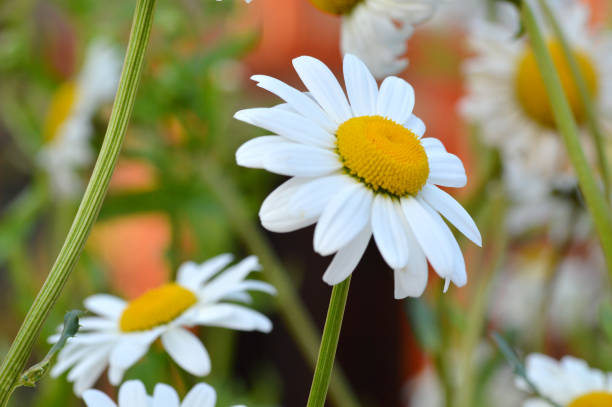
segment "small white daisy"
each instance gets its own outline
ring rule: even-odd
[[[470,33],[469,43],[475,55],[466,62],[465,67],[467,86],[467,95],[461,103],[461,111],[466,118],[479,125],[485,141],[501,150],[505,160],[510,159],[524,167],[526,175],[543,179],[548,189],[567,189],[575,186],[575,179],[560,135],[557,130],[545,87],[540,75],[533,51],[526,37],[515,38],[520,29],[520,17],[515,6],[508,4],[499,4],[498,22],[492,22],[483,18],[474,23]],[[588,26],[589,10],[587,5],[577,0],[548,1],[550,6],[560,21],[591,92],[594,96],[604,124],[608,123],[612,112],[612,36],[610,32],[595,30]],[[580,99],[578,90],[560,44],[543,18],[539,15],[548,43],[549,48],[574,114],[581,125],[585,122],[585,111]],[[584,137],[583,141],[588,144],[589,137]]]
[[[527,357],[526,362],[527,377],[531,380],[541,394],[563,407],[607,407],[612,406],[612,373],[605,373],[599,370],[590,368],[585,361],[569,356],[563,357],[559,362],[545,355],[539,354],[532,354]],[[532,398],[524,403],[523,407],[550,407],[548,402],[538,398]],[[523,379],[517,379],[517,385],[522,389],[528,391],[529,389]]]
[[[438,0],[310,0],[316,7],[325,12],[340,16],[342,20],[341,29],[341,49],[344,54],[348,53],[356,55],[363,60],[377,78],[382,78],[388,75],[399,73],[407,67],[408,61],[404,56],[407,49],[406,42],[412,35],[414,30],[413,25],[422,22],[431,17],[435,10]]]
[[[122,384],[119,390],[118,405],[104,393],[98,390],[88,390],[83,393],[83,398],[87,407],[215,407],[217,398],[215,390],[209,385],[205,383],[199,383],[190,390],[181,403],[177,393],[174,388],[166,384],[156,384],[152,397],[148,395],[142,382],[137,380],[132,380]],[[243,406],[233,406],[236,407],[245,407]]]
[[[459,158],[447,152],[441,142],[434,138],[423,138],[425,124],[412,113],[415,102],[413,87],[397,76],[385,79],[379,90],[375,80],[363,63],[356,56],[346,55],[344,59],[344,75],[349,101],[331,71],[320,60],[305,56],[294,59],[293,65],[310,93],[303,93],[274,78],[259,75],[252,77],[261,86],[288,102],[277,107],[248,109],[237,112],[235,118],[266,129],[278,135],[258,137],[242,145],[236,154],[238,164],[246,167],[262,168],[275,173],[293,177],[270,194],[261,207],[260,216],[263,226],[274,232],[290,232],[316,223],[314,238],[314,250],[324,256],[336,254],[322,279],[330,285],[338,284],[351,274],[359,262],[372,235],[384,259],[395,272],[395,298],[421,295],[426,286],[428,276],[427,259],[440,276],[462,287],[467,281],[464,259],[454,236],[440,215],[444,216],[469,238],[480,246],[482,237],[469,214],[448,194],[436,186],[463,187],[467,181],[465,170]]]
[[[83,185],[77,172],[92,163],[94,156],[90,143],[92,128],[91,119],[102,104],[112,101],[117,88],[121,65],[119,54],[115,48],[101,41],[96,41],[89,47],[85,59],[85,64],[77,78],[60,86],[52,99],[46,118],[44,130],[45,143],[38,157],[39,163],[49,174],[53,188],[60,197],[71,197],[78,193]]]
[[[152,290],[129,302],[113,296],[103,294],[91,296],[84,301],[85,308],[94,313],[95,317],[85,317],[80,320],[81,328],[76,336],[70,339],[58,356],[57,361],[51,372],[55,378],[70,369],[67,378],[74,383],[75,394],[80,394],[93,385],[108,365],[108,379],[114,386],[120,383],[126,370],[144,356],[153,342],[159,337],[164,348],[175,362],[189,373],[198,376],[207,375],[210,371],[210,358],[203,344],[188,328],[198,326],[214,326],[246,331],[270,332],[273,324],[266,316],[249,308],[227,301],[250,302],[249,290],[275,294],[274,288],[268,284],[260,281],[245,279],[250,272],[259,269],[257,258],[252,256],[231,267],[223,270],[233,260],[231,255],[225,254],[213,258],[200,265],[190,262],[180,266],[175,283],[169,283]],[[49,339],[53,343],[58,339],[57,334]]]

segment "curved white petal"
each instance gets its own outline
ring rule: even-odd
[[[206,350],[201,342],[193,333],[181,328],[173,328],[162,334],[161,339],[163,346],[174,361],[186,371],[196,376],[205,376],[210,372],[211,368],[210,358]]]
[[[296,216],[300,216],[306,218],[314,218],[320,216],[327,205],[336,194],[340,190],[344,187],[351,184],[352,180],[346,174],[336,174],[325,177],[316,178],[296,188],[289,201],[289,205]]]
[[[214,389],[209,385],[205,383],[200,383],[195,386],[192,389],[186,396],[182,403],[181,407],[215,407],[216,401],[216,393]]]
[[[120,388],[119,391],[118,401],[119,399],[119,407],[148,407],[148,397],[143,383],[137,380],[126,381]]]
[[[253,108],[239,111],[233,116],[237,119],[265,129],[295,142],[329,149],[333,149],[335,145],[335,137],[330,133],[311,120],[303,117],[302,115],[288,111],[271,108]]]
[[[354,270],[357,266],[366,250],[372,235],[373,234],[368,224],[363,229],[354,239],[339,250],[334,257],[323,276],[323,280],[330,285],[335,285],[345,280]]]
[[[426,131],[426,126],[424,122],[418,117],[413,114],[409,117],[409,118],[404,125],[407,128],[413,133],[420,138],[423,136]]]
[[[334,133],[337,128],[337,124],[331,121],[327,115],[315,101],[304,93],[294,88],[275,78],[263,75],[255,75],[250,78],[258,82],[258,86],[275,94],[287,102],[292,109],[316,123],[329,132]]]
[[[432,154],[428,155],[429,166],[430,170],[428,181],[429,183],[448,187],[464,187],[467,183],[467,176],[461,160],[457,156],[447,153],[442,154]]]
[[[378,93],[378,87],[376,81],[364,63],[358,58],[350,54],[346,54],[343,63],[343,69],[346,88],[352,110],[354,117],[376,115],[376,108]]]
[[[420,297],[426,289],[428,278],[427,262],[424,254],[419,249],[419,254],[413,254],[414,260],[418,260],[418,265],[411,263],[407,266],[401,269],[394,269],[394,295],[395,299],[403,299],[407,297]]]
[[[351,110],[344,93],[337,80],[327,66],[320,61],[312,57],[306,56],[301,56],[293,60],[293,65],[301,80],[311,93],[314,98],[330,117],[337,123],[342,123],[351,118]]]
[[[215,306],[215,313],[220,316],[216,316],[211,312],[207,312],[206,309],[192,317],[191,321],[195,324],[200,324],[208,326],[213,326],[245,331],[259,331],[265,333],[269,333],[272,329],[272,322],[265,315],[244,306],[233,304],[219,304]]]
[[[88,390],[83,393],[83,398],[85,403],[87,407],[117,407],[117,405],[104,393],[98,390]]]
[[[216,256],[200,264],[193,262],[186,262],[181,265],[177,273],[177,282],[182,285],[195,291],[199,288],[199,286],[209,280],[211,277],[219,272],[233,261],[234,255],[227,253]]]
[[[446,150],[442,142],[438,139],[431,137],[426,137],[420,139],[421,144],[425,149],[428,156],[434,154],[439,154],[446,153]]]
[[[373,198],[373,193],[359,182],[354,181],[352,184],[345,187],[335,195],[324,210],[316,226],[314,236],[314,247],[315,251],[324,256],[329,255],[337,251],[351,241],[370,221],[371,209]]]
[[[377,194],[374,199],[372,206],[372,215],[371,222],[374,238],[381,254],[389,266],[394,269],[398,269],[404,267],[408,263],[409,253],[408,238],[407,234],[408,230],[408,226],[403,219],[403,215],[400,205],[387,195]]]
[[[120,315],[123,311],[126,305],[126,302],[119,298],[108,294],[98,294],[89,297],[84,300],[84,306],[90,311],[97,314],[114,320],[118,319]]]
[[[414,88],[404,80],[396,77],[391,76],[386,78],[382,84],[378,95],[377,106],[377,114],[388,118],[399,124],[403,124],[411,117],[415,102]]]
[[[336,152],[316,147],[290,142],[277,143],[267,156],[263,158],[264,168],[268,171],[282,175],[291,176],[308,177],[325,176],[342,168],[342,164]]]
[[[250,140],[241,145],[236,151],[235,156],[237,164],[244,167],[262,169],[264,168],[264,160],[270,153],[273,149],[277,147],[279,142],[287,142],[281,136],[262,136],[261,137],[257,137]]]
[[[315,223],[319,215],[308,217],[293,208],[290,203],[293,195],[297,191],[299,187],[311,181],[313,178],[302,178],[296,177],[285,182],[273,191],[263,202],[259,212],[260,221],[265,228],[271,231],[281,233],[289,232],[297,230]]]
[[[432,208],[440,213],[464,235],[479,246],[482,246],[482,240],[481,235],[474,221],[464,208],[449,194],[433,185],[425,185],[419,194]]]
[[[166,384],[160,383],[155,386],[152,403],[151,407],[180,407],[180,401],[177,393],[174,388]]]
[[[198,294],[203,299],[208,302],[213,302],[222,299],[227,294],[236,291],[236,285],[245,279],[247,275],[254,271],[261,269],[258,258],[252,255],[244,259],[237,264],[227,269],[218,275],[215,279],[211,281],[200,290]]]

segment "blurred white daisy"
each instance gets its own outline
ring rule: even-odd
[[[197,376],[207,375],[211,368],[209,355],[199,338],[188,329],[197,326],[214,326],[246,331],[270,332],[273,324],[266,316],[247,307],[230,302],[250,302],[249,290],[275,294],[274,288],[268,284],[260,281],[245,279],[250,272],[260,268],[257,258],[252,255],[235,265],[223,270],[233,260],[231,255],[225,254],[213,258],[199,265],[190,262],[182,265],[178,271],[176,282],[166,284],[150,291],[129,302],[113,296],[103,294],[91,296],[84,301],[85,308],[97,316],[81,318],[81,328],[76,336],[70,339],[58,356],[57,361],[51,372],[55,378],[70,369],[67,378],[74,383],[75,394],[80,394],[92,386],[108,365],[108,379],[114,386],[120,383],[126,370],[144,356],[153,342],[160,337],[163,346],[173,360],[186,371]],[[52,343],[58,340],[58,335],[49,338]]]
[[[557,130],[545,87],[538,70],[534,54],[527,37],[515,38],[519,30],[520,19],[516,7],[509,4],[499,4],[499,19],[496,23],[482,19],[474,23],[469,38],[469,44],[476,55],[468,60],[465,65],[467,95],[461,103],[461,111],[465,117],[479,125],[484,139],[491,145],[500,148],[505,159],[512,159],[526,169],[526,174],[544,180],[548,189],[575,187],[575,181],[562,139]],[[588,26],[589,10],[587,5],[577,0],[548,1],[551,8],[562,26],[590,90],[602,115],[604,124],[609,121],[612,110],[612,37],[609,32],[599,31]],[[585,122],[585,111],[580,99],[578,89],[560,45],[547,25],[543,24],[549,48],[574,114],[581,125]],[[589,137],[584,137],[585,144]]]
[[[340,16],[342,20],[341,29],[341,49],[344,54],[349,53],[357,56],[362,59],[377,78],[382,78],[388,75],[399,73],[407,67],[409,61],[404,57],[407,49],[406,41],[412,36],[414,29],[413,25],[424,21],[431,17],[435,10],[438,0],[310,0],[316,7],[325,12]]]
[[[563,357],[559,362],[545,355],[539,354],[531,354],[526,359],[527,376],[543,396],[548,398],[562,407],[607,407],[612,406],[612,373],[605,373],[599,370],[590,368],[585,361],[569,356]],[[539,398],[532,398],[524,403],[523,407],[550,407],[549,403]],[[517,385],[527,392],[529,389],[523,379],[517,379]]]
[[[149,396],[142,382],[137,380],[132,380],[122,384],[119,390],[117,404],[104,393],[98,390],[88,390],[83,393],[83,398],[87,407],[215,407],[216,403],[216,392],[211,386],[205,383],[200,383],[191,388],[181,403],[177,393],[174,388],[166,384],[156,384],[153,395]],[[233,406],[236,407],[245,407],[243,406]]]
[[[94,157],[90,142],[93,129],[91,119],[102,104],[112,101],[116,91],[120,74],[121,62],[119,54],[115,48],[102,41],[96,41],[89,48],[85,57],[85,63],[78,77],[61,85],[55,93],[48,110],[44,128],[45,143],[38,157],[40,165],[48,172],[53,188],[60,197],[72,197],[80,191],[82,186],[78,171],[90,165]]]
[[[356,56],[346,55],[344,59],[344,75],[349,101],[331,71],[320,60],[305,56],[294,59],[293,65],[310,93],[304,93],[270,77],[258,75],[252,78],[261,86],[288,102],[277,107],[248,109],[237,112],[235,118],[278,134],[256,138],[242,145],[236,154],[238,164],[247,167],[265,169],[274,173],[293,177],[270,194],[261,207],[260,216],[263,226],[274,232],[290,232],[316,223],[314,238],[314,250],[324,256],[336,254],[323,277],[328,284],[335,285],[346,279],[358,265],[372,235],[384,259],[395,272],[395,297],[420,296],[426,287],[428,274],[427,259],[440,276],[462,287],[467,281],[464,259],[454,236],[440,215],[444,216],[469,238],[480,245],[482,237],[469,214],[448,194],[436,186],[461,187],[468,181],[460,158],[447,152],[439,139],[422,137],[425,131],[425,124],[412,113],[415,102],[413,87],[398,77],[387,77],[379,88],[367,68]]]

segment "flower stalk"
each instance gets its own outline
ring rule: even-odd
[[[595,178],[586,158],[578,136],[578,127],[546,43],[534,14],[532,2],[527,0],[522,3],[521,11],[523,24],[530,38],[538,66],[548,94],[557,127],[560,132],[573,167],[577,176],[580,189],[584,196],[587,207],[592,217],[604,254],[609,272],[612,277],[612,215],[605,199],[598,186]]]
[[[133,108],[144,63],[144,57],[151,29],[155,0],[138,0],[136,6],[124,64],[115,100],[103,144],[91,177],[71,227],[58,256],[46,280],[26,316],[0,368],[0,407],[6,406],[24,368],[40,330],[60,294],[77,262],[97,217],[105,197],[125,136]]]
[[[329,306],[318,357],[308,400],[307,407],[324,407],[333,367],[343,319],[345,307],[347,301],[351,276],[333,287]]]

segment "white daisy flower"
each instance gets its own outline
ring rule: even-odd
[[[500,4],[498,10],[499,19],[496,23],[482,19],[474,23],[469,38],[469,44],[476,55],[465,63],[467,94],[461,104],[461,110],[464,116],[480,126],[484,140],[501,150],[505,159],[512,159],[521,165],[530,176],[545,179],[548,189],[575,187],[575,179],[560,135],[557,130],[545,87],[538,70],[535,56],[527,38],[516,38],[520,25],[520,17],[515,6],[508,4]],[[584,3],[576,0],[549,1],[550,6],[560,21],[591,92],[596,98],[597,107],[608,122],[612,111],[612,37],[610,33],[595,30],[588,26],[589,9]],[[543,23],[548,45],[573,111],[581,126],[585,120],[585,111],[580,99],[578,90],[560,44],[549,27]],[[584,136],[585,143],[590,139]]]
[[[273,324],[266,316],[249,308],[227,301],[250,302],[248,290],[259,291],[274,294],[276,290],[270,285],[260,281],[245,279],[250,272],[260,268],[257,258],[252,256],[231,267],[223,270],[233,260],[231,255],[223,254],[198,265],[191,262],[183,264],[178,271],[176,282],[166,284],[150,291],[129,302],[113,296],[103,294],[91,296],[84,301],[85,308],[97,316],[81,318],[79,333],[67,343],[60,353],[51,374],[56,377],[69,370],[67,378],[74,383],[74,392],[79,395],[94,384],[107,366],[109,382],[117,386],[122,380],[124,372],[144,356],[153,342],[160,337],[163,346],[173,360],[186,371],[197,376],[208,375],[211,367],[209,355],[197,336],[190,332],[189,328],[197,326],[214,326],[246,331],[270,332]],[[58,335],[49,338],[52,343],[58,340]]]
[[[424,21],[431,17],[435,10],[438,0],[310,0],[312,4],[321,10],[341,17],[341,49],[344,54],[348,53],[356,55],[363,60],[377,78],[382,78],[388,75],[399,73],[407,67],[408,61],[404,56],[407,50],[406,43],[414,31],[413,25]]]
[[[462,287],[467,281],[464,259],[454,236],[440,215],[444,216],[471,240],[480,245],[482,237],[469,214],[448,194],[436,186],[463,187],[467,181],[465,170],[459,158],[447,152],[441,142],[434,138],[424,138],[425,124],[412,113],[415,101],[413,88],[405,81],[396,77],[385,78],[379,90],[375,80],[363,63],[356,56],[346,55],[344,59],[344,73],[348,99],[331,71],[320,60],[305,56],[294,59],[293,65],[310,93],[303,93],[274,78],[258,75],[252,78],[261,86],[288,102],[277,107],[248,109],[237,112],[235,118],[266,129],[279,135],[258,137],[242,145],[236,153],[237,163],[245,167],[262,168],[275,173],[292,177],[268,196],[259,213],[263,226],[274,232],[290,232],[316,223],[314,238],[314,250],[324,256],[336,254],[322,279],[330,285],[338,284],[347,278],[358,264],[372,235],[384,259],[395,272],[395,297],[420,296],[426,287],[428,274],[427,259],[440,276]]]
[[[98,390],[88,390],[83,393],[83,398],[87,407],[215,407],[217,397],[214,388],[205,383],[199,383],[190,390],[181,403],[177,393],[174,388],[166,384],[156,384],[153,395],[149,396],[142,382],[137,380],[132,380],[122,384],[119,391],[117,404],[104,393]],[[243,406],[233,406],[236,407],[245,407]]]
[[[38,157],[39,163],[49,174],[53,188],[60,197],[72,197],[80,191],[82,184],[77,172],[92,163],[94,154],[90,145],[90,139],[93,131],[91,121],[92,117],[102,104],[112,101],[117,88],[120,73],[121,61],[116,48],[98,40],[90,46],[86,54],[84,67],[77,78],[64,84],[56,91],[48,111],[44,129],[45,143]]]
[[[527,377],[531,380],[541,394],[563,407],[607,407],[612,406],[612,373],[605,373],[599,370],[590,368],[585,361],[569,356],[563,357],[560,362],[541,354],[532,354],[527,357],[526,362]],[[550,407],[548,402],[538,398],[532,398],[524,403],[523,407]],[[518,378],[517,385],[522,389],[528,391],[526,383]]]

